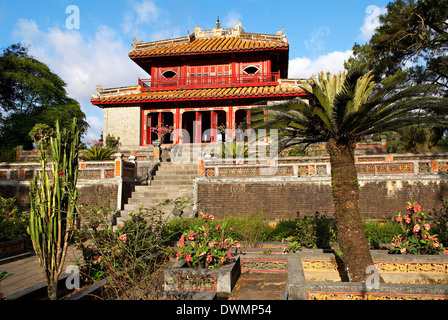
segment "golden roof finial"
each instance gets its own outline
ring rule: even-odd
[[[220,24],[219,15],[217,17],[216,27],[217,29],[221,28]]]

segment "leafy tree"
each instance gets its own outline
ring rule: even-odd
[[[56,120],[60,121],[62,127],[70,126],[73,118],[77,118],[81,127],[81,134],[85,133],[88,127],[85,114],[81,110],[79,103],[68,96],[65,89],[66,83],[45,64],[32,57],[29,53],[27,47],[19,43],[11,45],[0,53],[0,154],[19,145],[30,148],[32,141],[28,134],[37,122],[46,124],[53,128]],[[0,159],[4,161],[9,159]]]
[[[37,144],[41,143],[44,140],[48,138],[53,135],[53,129],[48,126],[48,125],[40,123],[37,123],[29,133],[29,135],[33,141]]]
[[[387,5],[387,13],[379,17],[381,25],[366,45],[355,44],[353,48],[353,57],[346,62],[346,70],[354,67],[361,68],[365,71],[373,70],[376,82],[381,78],[394,75],[398,71],[408,68],[409,76],[417,83],[429,82],[440,85],[444,91],[445,97],[448,93],[448,57],[446,53],[448,48],[448,0],[398,0]]]
[[[448,57],[446,53],[448,48],[448,0],[398,0],[387,4],[387,13],[379,17],[381,25],[373,35],[369,42],[363,45],[355,44],[353,48],[353,56],[344,64],[347,70],[356,69],[366,71],[373,70],[374,80],[379,82],[383,79],[396,76],[405,77],[410,85],[417,84],[429,83],[438,85],[441,96],[448,97]],[[388,142],[394,152],[420,152],[424,150],[434,152],[447,151],[448,141],[446,136],[447,128],[429,126],[423,127],[414,127],[404,128],[395,133],[387,132],[382,133],[394,138]],[[440,110],[441,115],[446,115],[446,110]]]
[[[331,185],[334,202],[339,242],[350,281],[364,281],[366,277],[366,267],[373,264],[362,223],[359,202],[359,187],[354,159],[355,144],[364,136],[385,131],[391,131],[415,123],[438,123],[445,126],[447,119],[440,115],[440,109],[448,107],[448,99],[442,99],[429,95],[435,93],[434,86],[428,85],[407,87],[407,83],[402,83],[398,77],[387,79],[379,85],[375,83],[371,72],[364,74],[353,70],[347,76],[344,72],[337,75],[320,73],[317,78],[311,78],[308,83],[301,86],[308,97],[268,107],[265,115],[262,109],[255,113],[252,123],[253,128],[278,129],[280,149],[297,145],[325,142],[330,156],[331,172]]]

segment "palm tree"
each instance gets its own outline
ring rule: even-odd
[[[341,72],[336,75],[320,73],[317,79],[313,78],[301,86],[307,96],[285,103],[269,106],[267,112],[257,112],[252,119],[252,128],[278,129],[279,144],[282,149],[296,145],[308,145],[312,143],[325,142],[330,156],[331,172],[331,186],[335,208],[340,248],[350,281],[363,282],[366,278],[366,268],[373,263],[364,231],[359,207],[359,187],[354,158],[355,143],[363,137],[370,134],[396,130],[405,126],[416,123],[438,123],[442,125],[447,123],[445,116],[440,116],[440,111],[447,107],[447,99],[440,99],[429,94],[435,92],[430,85],[407,86],[397,77],[389,79],[378,85],[372,81],[372,73],[363,74],[354,70],[348,74]]]

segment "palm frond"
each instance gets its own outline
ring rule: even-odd
[[[317,77],[300,86],[308,96],[304,98],[300,98],[284,103],[272,105],[264,109],[260,108],[252,113],[252,128],[278,129],[280,146],[287,146],[328,141],[331,137],[354,141],[360,139],[363,135],[387,131],[395,131],[407,125],[419,123],[429,123],[433,125],[448,126],[448,121],[446,115],[448,108],[448,100],[436,96],[438,89],[431,85],[410,86],[399,77],[376,84],[373,80],[373,76],[371,72],[364,74],[355,71],[348,74],[341,72],[336,75],[321,72]]]

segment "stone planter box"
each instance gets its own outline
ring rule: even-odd
[[[216,269],[208,269],[188,268],[185,260],[179,260],[169,267],[164,272],[164,291],[209,291],[227,293],[231,292],[238,278],[241,273],[240,256],[236,254],[233,258],[231,262]]]
[[[5,258],[24,253],[31,249],[32,251],[32,245],[31,241],[32,240],[19,238],[20,239],[15,239],[7,241],[1,242],[0,243],[0,259]]]
[[[448,255],[393,255],[377,251],[372,251],[372,258],[381,275],[386,283],[380,283],[378,288],[368,288],[365,283],[348,282],[341,262],[335,256],[333,252],[325,252],[321,250],[305,250],[292,254],[288,254],[288,274],[287,297],[292,300],[448,300]]]

